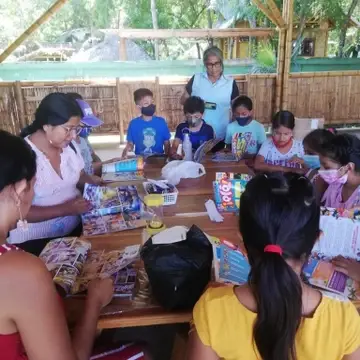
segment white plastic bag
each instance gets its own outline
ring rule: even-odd
[[[192,178],[198,178],[206,174],[205,167],[201,164],[191,161],[176,160],[170,162],[162,168],[162,177],[166,179],[170,184],[175,185],[179,183],[181,179]]]

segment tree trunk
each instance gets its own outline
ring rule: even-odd
[[[212,29],[213,25],[211,13],[211,9],[207,9],[207,16],[208,28],[211,29]],[[208,39],[209,47],[212,47],[214,45],[213,40],[213,38],[210,38]]]
[[[201,59],[202,58],[200,45],[198,44],[200,43],[196,42],[197,53],[198,55],[198,59]]]
[[[156,4],[156,0],[151,0],[151,11],[152,17],[153,29],[158,29],[158,22]],[[155,51],[155,60],[159,60],[159,43],[158,39],[155,39],[154,43]]]
[[[338,55],[341,59],[344,55],[344,48],[346,40],[346,36],[349,22],[354,11],[359,2],[359,0],[352,0],[348,11],[344,20],[344,23],[342,24],[339,36]]]

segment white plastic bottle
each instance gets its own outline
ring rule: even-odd
[[[184,134],[183,147],[184,155],[184,160],[188,161],[192,161],[193,159],[192,148],[192,144],[190,140],[190,137],[188,133],[186,133]]]

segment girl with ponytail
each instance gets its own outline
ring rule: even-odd
[[[193,313],[193,327],[190,333],[188,360],[321,360],[360,359],[360,319],[355,307],[349,302],[344,302],[327,297],[315,289],[303,283],[300,276],[302,268],[320,234],[319,224],[320,210],[315,200],[311,183],[303,176],[295,174],[274,174],[268,175],[259,175],[249,182],[241,200],[239,225],[251,268],[248,282],[241,286],[227,286],[208,289],[196,304]]]

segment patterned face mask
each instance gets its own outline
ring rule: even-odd
[[[338,169],[320,170],[318,172],[320,176],[326,183],[331,184],[335,183],[344,184],[346,183],[348,178],[348,174],[346,172],[345,174],[341,176],[340,173],[340,171],[342,168]]]

